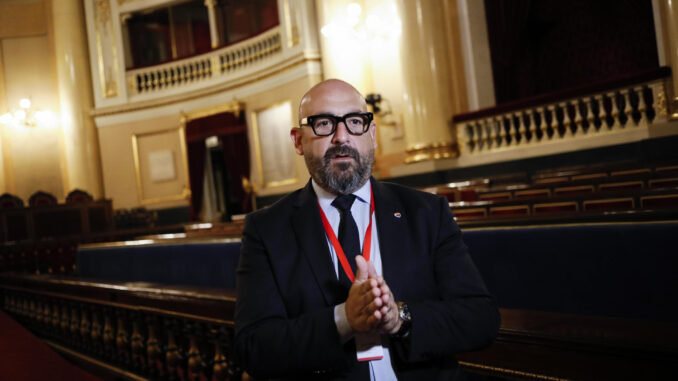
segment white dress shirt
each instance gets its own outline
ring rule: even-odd
[[[353,194],[357,196],[351,208],[351,213],[356,223],[361,247],[362,247],[370,216],[371,184],[369,180]],[[369,361],[370,371],[370,380],[375,381],[397,380],[391,364],[388,346],[388,335],[382,335],[383,359]],[[334,232],[338,237],[338,228],[340,221],[339,211],[331,204],[337,196],[325,190],[312,179],[312,185],[318,199],[319,204],[326,216]],[[352,338],[351,329],[345,311],[345,302],[336,306],[334,310],[335,321],[340,338],[345,342]],[[372,235],[370,260],[374,265],[377,275],[382,276],[382,266],[376,222],[376,215],[372,214]],[[328,237],[326,237],[336,275],[338,280],[339,263],[337,255]]]

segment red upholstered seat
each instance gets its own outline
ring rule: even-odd
[[[88,193],[82,190],[76,189],[67,194],[66,201],[67,204],[92,202],[93,201],[93,197]]]
[[[41,191],[36,191],[29,199],[29,205],[33,207],[47,206],[56,205],[57,201],[56,197],[51,194]]]
[[[8,193],[5,193],[0,196],[0,209],[19,208],[24,207],[24,202],[19,197],[12,195]]]

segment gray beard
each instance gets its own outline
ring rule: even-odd
[[[374,148],[370,149],[367,154],[361,157],[357,150],[348,146],[335,146],[327,150],[323,157],[312,157],[308,155],[304,157],[311,176],[316,183],[326,190],[338,194],[348,194],[352,193],[364,185],[371,175],[371,171],[374,161]],[[355,162],[339,163],[332,166],[331,160],[336,154],[351,156]]]

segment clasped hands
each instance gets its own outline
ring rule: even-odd
[[[354,333],[373,332],[388,334],[395,334],[400,328],[401,322],[397,305],[390,290],[383,277],[377,275],[373,262],[367,262],[360,254],[356,259],[357,272],[354,282],[349,291],[348,297],[345,303],[345,309],[348,321]]]

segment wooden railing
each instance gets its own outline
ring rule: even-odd
[[[66,357],[98,375],[140,380],[234,380],[249,379],[233,360],[233,320],[235,296],[233,291],[223,289],[181,288],[164,285],[82,281],[69,277],[0,275],[0,307]],[[586,316],[500,308],[502,323],[496,342],[482,351],[458,354],[457,358],[465,371],[492,375],[501,379],[581,380],[668,379],[676,375],[678,328],[677,324],[607,317]]]
[[[582,139],[641,128],[647,128],[667,121],[666,96],[665,83],[671,74],[669,68],[660,69],[637,76],[616,81],[597,84],[565,92],[543,96],[464,114],[454,115],[461,155],[477,155],[521,148],[537,147],[552,143],[556,143]]]
[[[270,29],[253,38],[204,54],[155,66],[127,71],[126,75],[129,95],[151,94],[189,86],[206,80],[222,77],[231,78],[236,74],[263,62],[267,58],[282,52],[281,31],[279,26]]]
[[[156,284],[104,283],[62,277],[3,275],[0,279],[1,307],[23,325],[45,340],[48,344],[75,362],[87,368],[95,368],[99,372],[129,379],[180,380],[240,380],[242,375],[232,358],[233,317],[235,296],[230,290],[187,287],[182,288]]]

